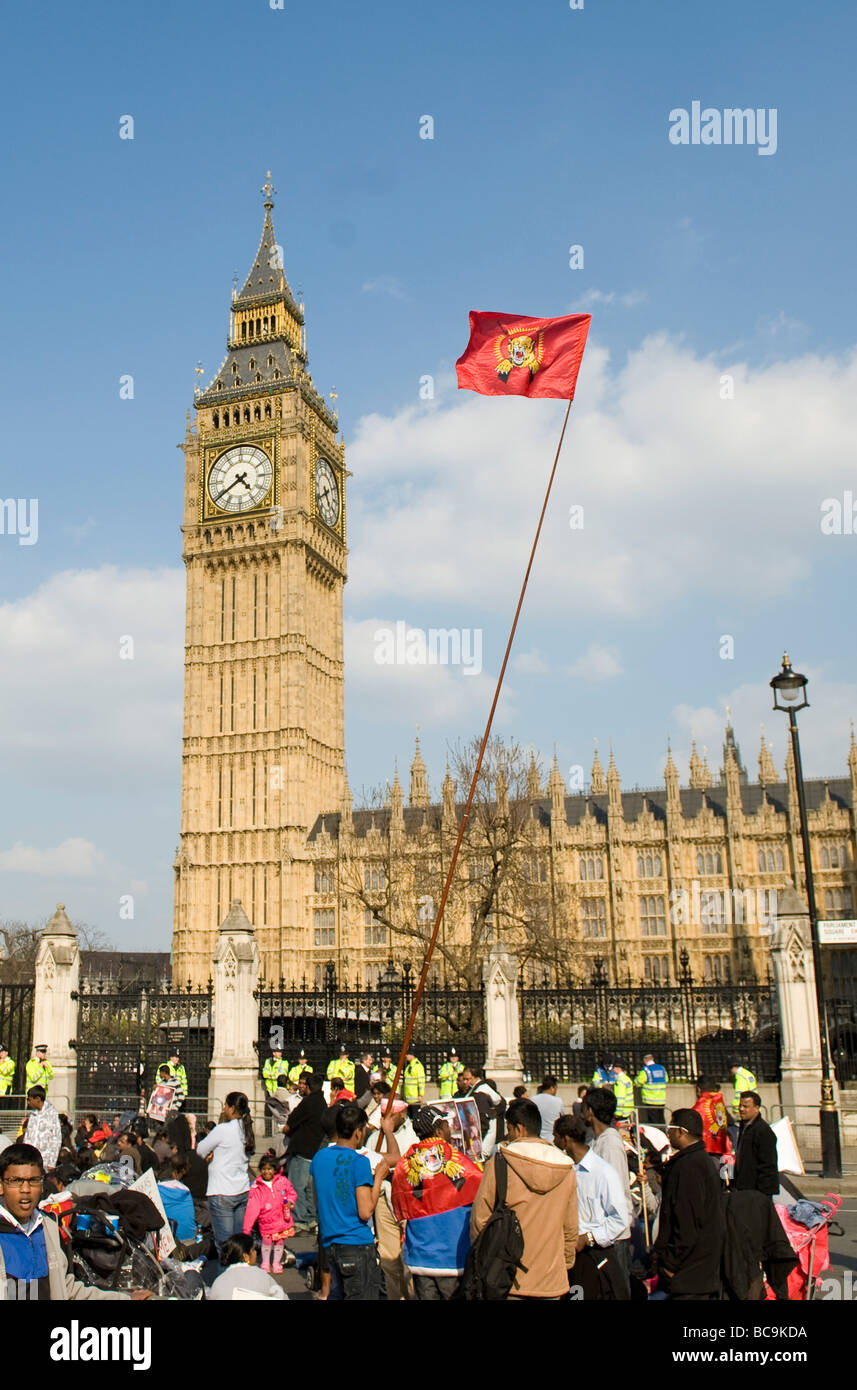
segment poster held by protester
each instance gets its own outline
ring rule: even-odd
[[[148,1117],[160,1123],[165,1123],[169,1115],[175,1092],[175,1088],[166,1084],[159,1084],[152,1088],[146,1113]]]
[[[158,1257],[163,1258],[171,1253],[176,1246],[176,1241],[172,1232],[158,1187],[154,1171],[150,1169],[141,1174],[130,1186],[128,1190],[140,1191],[150,1199],[163,1219],[163,1225],[159,1232],[153,1234],[156,1244]]]
[[[432,1107],[445,1111],[450,1127],[452,1144],[474,1161],[481,1164],[483,1160],[480,1117],[477,1102],[472,1098],[454,1099],[432,1100]]]

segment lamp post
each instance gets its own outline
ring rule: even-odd
[[[774,695],[774,709],[788,713],[796,780],[813,960],[821,1052],[822,1071],[820,1113],[820,1124],[823,1176],[840,1178],[842,1171],[839,1124],[835,1100],[823,982],[807,812],[796,712],[810,705],[806,697],[807,678],[792,669],[788,655],[784,653],[782,669],[770,682]]]

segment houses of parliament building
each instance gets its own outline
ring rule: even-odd
[[[317,981],[331,959],[351,982],[374,983],[390,958],[421,958],[412,924],[434,910],[467,788],[454,785],[448,769],[437,801],[433,802],[418,740],[406,797],[396,773],[384,807],[354,810],[345,774],[344,719],[343,590],[346,579],[348,472],[336,415],[313,386],[307,365],[303,308],[289,287],[275,233],[269,175],[261,240],[246,283],[232,294],[226,356],[210,384],[197,392],[184,443],[183,555],[187,584],[180,842],[175,861],[173,978],[208,979],[217,930],[237,898],[255,926],[264,978]],[[728,722],[720,767],[713,774],[694,746],[685,787],[668,752],[662,788],[623,791],[612,752],[606,772],[596,752],[587,789],[569,794],[556,763],[544,781],[533,760],[515,798],[519,829],[512,853],[523,863],[531,904],[506,931],[500,896],[493,929],[506,940],[532,917],[582,972],[599,956],[611,979],[673,980],[685,949],[695,979],[764,978],[775,892],[802,879],[797,790],[792,763],[779,775],[763,737],[756,780],[750,779]],[[805,783],[820,916],[851,917],[857,844],[857,747],[852,733],[845,777]],[[484,852],[466,840],[444,927],[454,940],[472,929],[474,906],[484,895]],[[524,957],[531,972],[545,956],[542,945]],[[509,793],[501,774],[495,792],[498,807]]]

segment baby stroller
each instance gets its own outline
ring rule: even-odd
[[[831,1232],[842,1235],[842,1227],[833,1219],[843,1200],[839,1195],[829,1193],[817,1203],[803,1199],[789,1207],[777,1204],[775,1208],[791,1245],[800,1262],[788,1277],[788,1296],[791,1301],[811,1301],[821,1281],[819,1275],[830,1266],[829,1251],[829,1236]]]
[[[162,1219],[154,1205],[141,1194],[134,1194],[136,1210],[105,1211],[103,1200],[89,1201],[84,1197],[78,1199],[77,1208],[70,1220],[68,1230],[73,1273],[82,1283],[106,1289],[125,1291],[140,1288],[164,1298],[196,1299],[202,1296],[202,1281],[194,1268],[184,1269],[174,1261],[159,1260],[152,1234],[161,1228]]]

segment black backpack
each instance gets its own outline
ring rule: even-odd
[[[507,1299],[513,1287],[519,1270],[526,1273],[528,1268],[522,1263],[524,1242],[519,1220],[514,1210],[506,1206],[507,1178],[507,1162],[498,1148],[494,1161],[496,1192],[494,1208],[486,1224],[474,1241],[467,1258],[463,1280],[463,1293],[466,1300],[491,1301]]]

